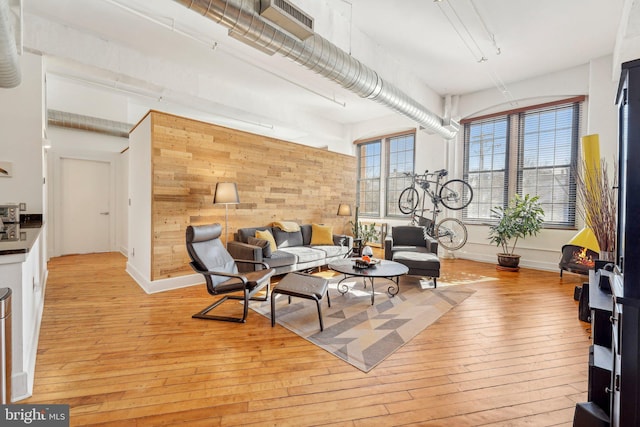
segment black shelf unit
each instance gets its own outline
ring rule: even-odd
[[[636,217],[640,209],[640,197],[632,197],[640,193],[640,105],[640,60],[622,63],[616,103],[618,107],[619,130],[618,163],[618,179],[617,268],[621,273],[612,273],[601,270],[589,272],[589,293],[592,318],[593,344],[590,349],[589,368],[588,402],[577,404],[574,419],[574,426],[581,427],[599,426],[628,427],[640,427],[640,220]],[[600,288],[600,276],[605,277],[607,286]]]
[[[640,265],[640,222],[637,217],[640,207],[640,197],[631,197],[640,194],[640,172],[638,168],[640,161],[640,59],[622,64],[617,99],[619,114],[619,189],[618,248],[618,263],[623,272],[622,298],[618,298],[614,307],[617,311],[618,335],[614,335],[614,343],[619,344],[619,380],[614,378],[614,389],[619,388],[619,400],[613,408],[617,410],[612,420],[612,426],[640,426]]]

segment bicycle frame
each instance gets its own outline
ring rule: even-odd
[[[430,209],[425,208],[425,201],[426,197],[422,197],[422,203],[419,215],[416,215],[416,210],[412,214],[412,224],[418,223],[418,225],[425,226],[429,232],[429,235],[433,237],[435,233],[434,228],[438,214],[443,211],[438,207],[441,202],[441,197],[438,195],[442,180],[447,174],[446,170],[442,169],[431,173],[426,172],[421,175],[413,175],[413,180],[412,185],[415,189],[417,184],[422,190],[424,195],[428,195],[433,205],[431,221],[430,220],[421,215]],[[422,224],[420,219],[430,221],[430,224]],[[431,191],[431,184],[435,184],[435,189]],[[429,178],[437,175],[437,179]]]
[[[458,218],[448,217],[437,223],[437,217],[442,211],[440,204],[449,209],[457,210],[462,209],[468,205],[472,196],[472,190],[466,182],[456,179],[442,183],[443,178],[449,173],[443,169],[430,173],[426,171],[423,175],[405,174],[412,177],[412,183],[400,193],[398,204],[400,211],[405,214],[411,214],[411,224],[424,227],[425,237],[429,236],[435,239],[447,249],[452,250],[457,250],[465,244],[468,236],[466,228]],[[433,205],[431,220],[423,215],[429,209],[425,208],[426,198],[430,198]],[[466,193],[470,194],[468,200],[462,199],[461,195]],[[422,198],[417,188],[422,188]],[[418,207],[421,198],[423,203]]]

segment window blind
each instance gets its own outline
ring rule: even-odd
[[[544,210],[546,227],[561,226],[575,227],[575,214],[576,192],[573,171],[577,162],[579,134],[583,98],[573,98],[565,103],[557,102],[515,110],[500,115],[496,114],[475,120],[464,121],[464,176],[474,190],[474,201],[462,212],[466,221],[492,222],[491,207],[506,206],[510,198],[517,193],[521,195],[530,194],[539,196]]]

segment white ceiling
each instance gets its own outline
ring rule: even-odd
[[[555,71],[573,67],[613,52],[624,0],[456,0],[435,1],[431,0],[353,0],[353,23],[395,55],[402,62],[416,71],[429,86],[441,94],[462,94],[492,87],[495,77],[506,84]],[[484,56],[487,62],[477,63]],[[490,34],[495,38],[494,46]],[[495,46],[500,48],[499,55]]]
[[[403,69],[439,95],[468,93],[494,87],[508,90],[510,83],[587,63],[592,59],[614,53],[621,22],[626,29],[628,6],[636,0],[517,0],[396,0],[291,0],[315,18],[316,31],[376,70],[375,58],[357,56],[364,44],[385,61],[380,74],[395,84],[403,85],[403,74],[392,70]],[[226,114],[242,119],[242,98],[254,101],[257,93],[265,99],[277,99],[311,115],[342,125],[390,114],[389,110],[369,101],[360,99],[334,84],[282,58],[267,56],[228,37],[226,29],[171,0],[24,0],[25,32],[45,22],[51,22],[82,34],[132,49],[142,55],[166,61],[168,73],[184,68],[203,70],[204,78],[229,88],[234,86],[233,97],[208,100],[202,93],[203,110],[219,103],[227,106]],[[107,86],[138,87],[145,91],[177,96],[175,88],[164,92],[162,87],[112,71],[97,73],[88,60],[80,67],[60,51],[47,53],[46,41],[36,48],[49,56],[49,71],[61,76],[100,81]]]

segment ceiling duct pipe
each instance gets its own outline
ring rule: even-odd
[[[9,0],[0,0],[0,87],[5,88],[13,88],[18,86],[21,82],[21,72],[14,30],[11,20],[11,15],[9,4]]]
[[[369,68],[327,40],[315,33],[310,37],[302,41],[277,28],[258,14],[259,0],[173,0],[228,28],[235,38],[241,37],[247,41],[249,45],[257,46],[261,50],[272,54],[277,53],[339,84],[344,88],[353,92],[361,97],[371,99],[416,122],[428,132],[438,134],[447,139],[455,139],[459,126],[455,121],[444,127],[442,118],[427,109],[392,84],[384,82],[375,71]],[[244,4],[249,4],[251,8],[243,7]]]
[[[134,125],[126,123],[87,116],[55,110],[47,109],[47,125],[60,127],[93,132],[113,136],[125,138],[129,138],[129,132]]]

